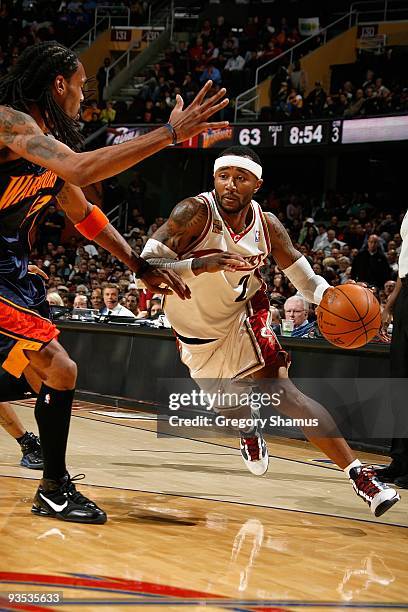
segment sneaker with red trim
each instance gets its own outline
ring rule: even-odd
[[[353,487],[357,495],[364,499],[368,504],[372,513],[377,517],[382,515],[400,500],[400,496],[394,489],[383,483],[376,477],[376,473],[372,467],[367,467],[359,466],[350,469],[349,476]]]
[[[245,464],[248,470],[255,475],[260,476],[267,472],[269,460],[268,450],[260,429],[257,425],[253,432],[249,434],[240,431],[240,451]]]

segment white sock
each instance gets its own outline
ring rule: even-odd
[[[361,460],[356,459],[351,463],[343,470],[347,477],[350,478],[350,471],[352,468],[361,467],[362,465],[360,461]]]

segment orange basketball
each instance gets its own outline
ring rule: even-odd
[[[347,349],[357,348],[363,346],[373,338],[378,333],[381,323],[381,315],[379,302],[371,291],[359,285],[353,284],[345,284],[336,287],[331,291],[327,291],[317,309],[317,319],[320,331],[329,342],[339,347]]]

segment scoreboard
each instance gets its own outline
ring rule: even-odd
[[[348,120],[340,119],[314,121],[256,123],[248,124],[232,124],[226,128],[218,130],[209,130],[176,146],[183,148],[223,148],[234,145],[238,145],[276,149],[305,148],[313,148],[321,146],[338,147],[345,144],[360,144],[374,142],[392,142],[408,140],[408,115],[401,115]],[[107,128],[106,137],[106,145],[112,145],[119,144],[151,131],[160,125],[113,125]]]

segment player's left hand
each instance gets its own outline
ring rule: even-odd
[[[144,273],[141,279],[148,290],[159,294],[170,295],[174,292],[182,299],[190,299],[191,295],[191,292],[189,288],[178,274],[172,270],[166,270],[158,268],[151,268]]]
[[[35,265],[31,264],[29,264],[28,267],[28,272],[34,274],[36,274],[40,276],[45,280],[48,280],[49,278],[45,271],[44,271]]]

